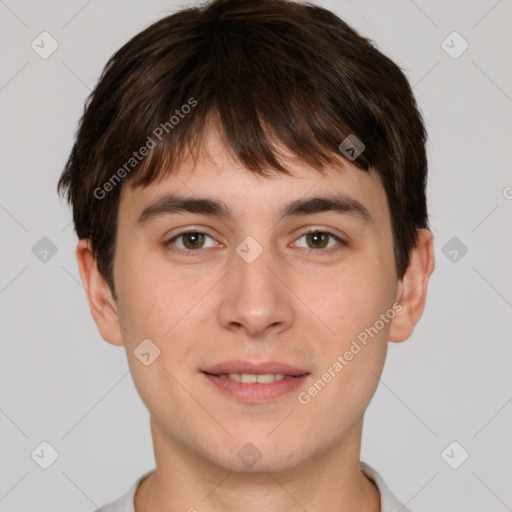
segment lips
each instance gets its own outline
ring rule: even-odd
[[[279,362],[254,363],[239,360],[237,361],[230,361],[218,364],[207,368],[201,371],[208,374],[217,376],[234,374],[271,375],[282,375],[285,377],[296,377],[308,374],[307,370],[303,369]]]
[[[279,362],[255,363],[244,361],[230,361],[206,368],[202,373],[211,384],[225,396],[240,403],[261,404],[272,402],[285,397],[301,386],[310,374],[307,370]]]

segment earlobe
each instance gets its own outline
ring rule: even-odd
[[[76,249],[76,256],[81,278],[86,294],[91,313],[102,337],[108,342],[115,345],[123,345],[121,330],[118,317],[117,306],[114,300],[110,289],[105,278],[98,269],[97,262],[91,247],[91,241],[88,239],[83,239],[78,242]]]
[[[403,277],[399,282],[397,290],[396,301],[401,305],[401,309],[392,320],[389,335],[389,340],[393,342],[400,342],[404,341],[410,337],[423,312],[426,301],[429,278],[434,269],[435,262],[432,231],[425,229],[420,229],[418,232],[418,240],[416,245],[411,254],[410,263]]]

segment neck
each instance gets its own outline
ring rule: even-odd
[[[284,471],[274,472],[233,472],[220,467],[206,458],[173,443],[152,419],[151,426],[157,470],[142,482],[135,495],[135,512],[147,512],[154,510],[201,512],[226,511],[265,512],[281,512],[285,510],[316,512],[339,512],[353,510],[380,512],[380,497],[377,488],[361,471],[359,459],[362,424],[362,420],[337,447]]]

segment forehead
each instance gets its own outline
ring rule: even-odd
[[[265,176],[261,176],[242,166],[220,140],[213,131],[205,140],[197,158],[190,156],[184,159],[171,172],[163,173],[159,179],[146,186],[132,186],[129,182],[122,185],[119,212],[119,218],[136,222],[145,209],[158,199],[170,194],[177,194],[181,197],[217,199],[228,206],[229,214],[235,218],[241,218],[247,215],[255,219],[263,215],[283,211],[283,206],[301,198],[334,196],[338,195],[359,204],[370,213],[371,219],[378,219],[389,216],[385,192],[378,174],[373,171],[367,172],[360,169],[340,155],[338,164],[326,166],[322,172],[312,167],[286,149],[279,146],[279,162],[289,171],[288,175],[273,169],[265,169]]]

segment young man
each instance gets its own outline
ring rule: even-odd
[[[428,226],[425,191],[427,169],[424,126],[408,82],[397,66],[331,12],[316,6],[279,0],[219,0],[165,17],[136,36],[112,57],[86,107],[69,161],[58,185],[73,206],[79,269],[94,319],[104,340],[125,347],[135,385],[149,412],[157,468],[141,477],[119,500],[101,508],[104,512],[193,511],[405,511],[372,468],[359,461],[363,414],[375,391],[384,364],[388,341],[400,342],[409,338],[425,306],[428,280],[434,266],[433,238]]]

